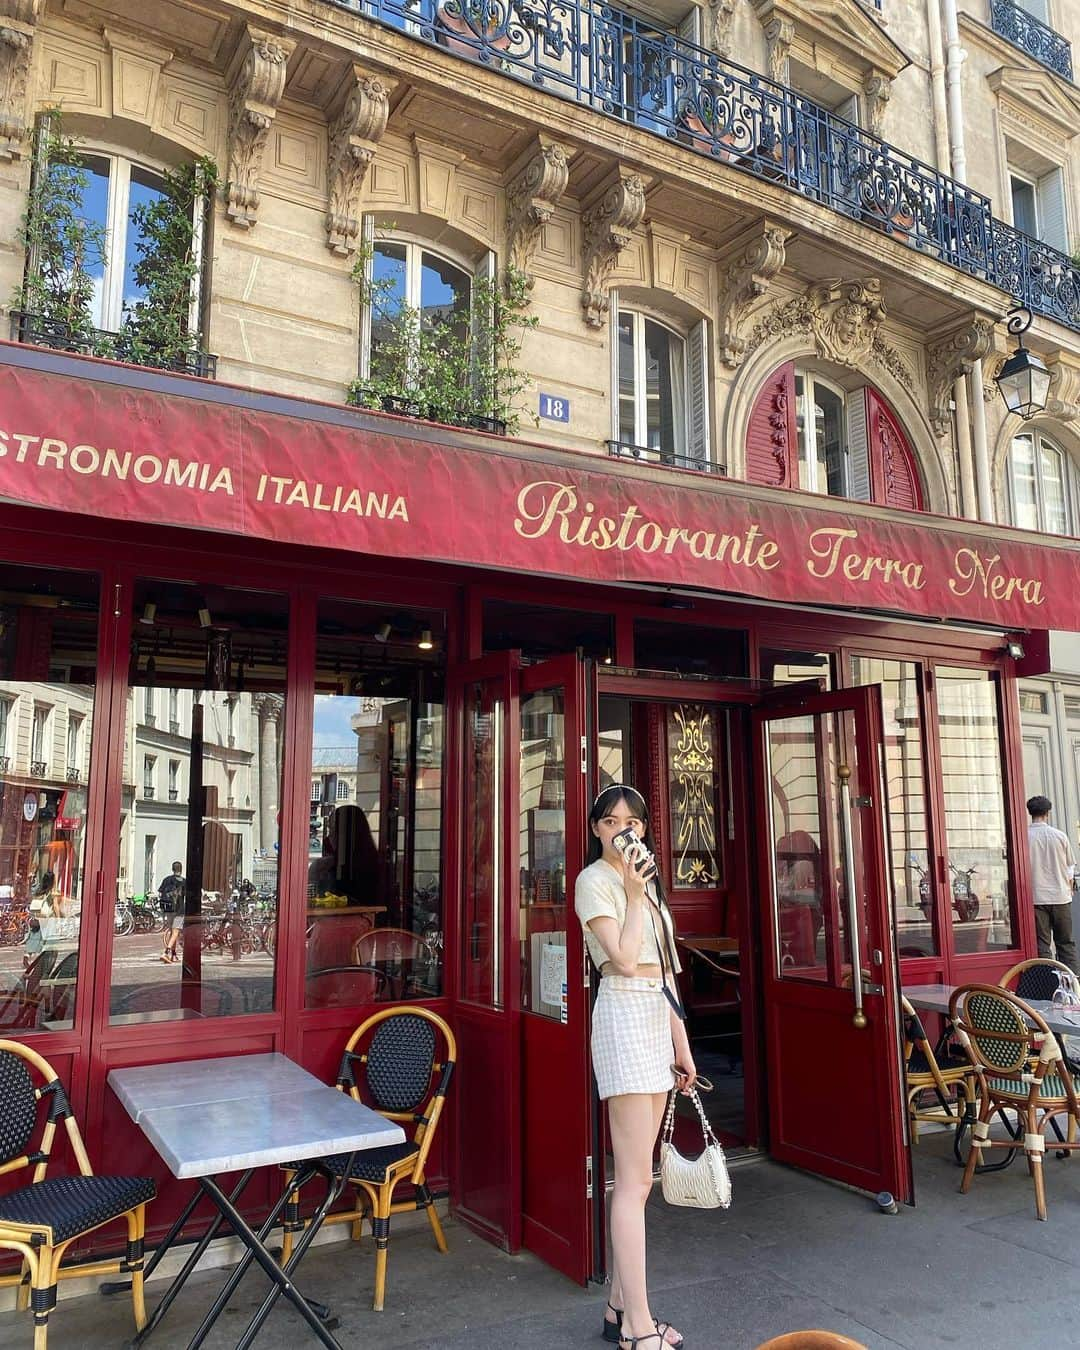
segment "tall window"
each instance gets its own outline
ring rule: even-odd
[[[156,852],[157,836],[147,834],[144,839],[143,880],[143,889],[145,894],[152,894],[156,889]]]
[[[145,798],[153,798],[155,794],[155,780],[156,756],[145,756],[143,762],[143,794]]]
[[[616,315],[615,360],[614,437],[619,447],[632,450],[638,457],[701,463],[708,461],[707,371],[705,325],[697,324],[688,337],[639,311],[618,307],[616,298],[613,311]]]
[[[179,723],[179,703],[178,690],[170,689],[168,698],[169,731],[174,734],[179,732],[180,728]]]
[[[168,793],[170,801],[176,801],[179,797],[179,785],[180,761],[175,759],[170,759],[168,763]]]
[[[144,722],[150,726],[154,725],[156,718],[156,692],[152,687],[147,687],[144,692]]]
[[[1068,221],[1063,170],[1059,166],[1041,174],[1032,174],[1010,169],[1010,188],[1013,223],[1016,229],[1056,249],[1067,252],[1069,247]]]
[[[380,372],[380,353],[387,353],[392,337],[393,320],[406,308],[416,312],[424,324],[445,323],[468,325],[472,284],[470,273],[462,266],[416,242],[379,239],[373,245],[370,278],[376,288],[376,298],[365,318],[361,357],[361,375],[376,378]]]
[[[1077,532],[1075,472],[1069,458],[1063,450],[1040,433],[1024,432],[1013,439],[1010,456],[1013,523],[1022,528],[1063,535]]]
[[[10,698],[0,698],[0,757],[9,758],[8,739],[8,731],[13,702]]]
[[[843,389],[815,374],[797,369],[795,373],[795,390],[797,402],[798,464],[799,486],[805,490],[835,496],[867,500],[871,498],[864,393],[860,388],[850,399]]]
[[[49,720],[51,709],[43,705],[35,705],[33,717],[31,749],[31,756],[32,764],[39,766],[34,772],[43,773],[47,770],[49,757],[48,750],[48,737]]]
[[[84,721],[84,716],[69,713],[67,733],[67,769],[70,776],[73,771],[77,773],[81,769],[82,747],[81,734]]]

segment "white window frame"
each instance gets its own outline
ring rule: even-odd
[[[48,766],[51,760],[50,749],[51,731],[50,724],[52,705],[34,703],[31,730],[31,751],[30,758],[32,762],[43,763]]]
[[[866,387],[850,391],[812,368],[796,365],[795,377],[803,381],[803,394],[797,396],[796,412],[805,446],[805,458],[800,445],[796,446],[798,483],[799,489],[839,499],[872,501],[871,480],[865,411]],[[840,400],[842,411],[844,492],[838,495],[829,493],[828,482],[818,484],[818,463],[816,429],[816,419],[812,414],[815,403],[814,388],[819,384]]]
[[[339,776],[337,780],[336,789],[336,799],[338,802],[349,801],[351,797],[351,791],[349,783],[346,780]]]
[[[611,440],[621,446],[625,446],[620,430],[619,325],[622,315],[629,315],[633,321],[634,367],[634,429],[633,452],[636,457],[659,461],[673,454],[685,464],[696,463],[705,466],[711,462],[710,413],[711,370],[709,360],[708,326],[701,320],[687,332],[685,326],[648,307],[620,302],[619,292],[613,289],[609,295],[611,362]],[[684,396],[682,445],[649,449],[647,441],[647,401],[645,394],[647,367],[644,326],[646,321],[654,323],[679,339],[683,350],[683,382]]]
[[[170,758],[168,762],[168,788],[170,800],[178,800],[179,796],[180,760],[176,759]]]
[[[10,758],[9,746],[9,729],[14,721],[16,698],[3,695],[0,699],[0,757]]]
[[[143,721],[145,725],[152,727],[156,725],[156,687],[148,684],[144,689]]]
[[[1077,470],[1072,457],[1064,446],[1035,427],[1018,433],[1010,441],[1008,460],[1008,488],[1011,520],[1019,528],[1030,528],[1019,523],[1014,456],[1016,440],[1030,439],[1032,444],[1036,521],[1036,529],[1040,532],[1057,535],[1058,531],[1048,528],[1043,475],[1041,469],[1042,452],[1045,448],[1058,457],[1060,463],[1064,503],[1065,525],[1064,538],[1080,534],[1077,508],[1080,485],[1077,481]]]
[[[69,711],[68,716],[67,739],[67,768],[77,770],[81,769],[82,757],[82,730],[85,720],[84,716]]]
[[[1056,166],[1037,177],[1010,164],[1008,168],[1010,221],[1016,229],[1021,230],[1015,220],[1013,208],[1013,182],[1022,183],[1032,190],[1035,215],[1035,231],[1032,237],[1063,252],[1068,252],[1069,228],[1066,179],[1064,167]],[[1057,238],[1046,238],[1047,229],[1061,229]],[[1054,193],[1054,201],[1050,201],[1050,193]],[[1055,224],[1054,217],[1060,217]]]
[[[143,755],[143,797],[152,799],[156,796],[156,773],[157,757],[152,755]]]
[[[175,688],[170,688],[168,696],[169,731],[173,733],[179,733],[180,726],[179,711],[179,691]]]
[[[322,780],[321,779],[313,779],[311,785],[310,802],[315,805],[322,802]]]
[[[148,894],[156,891],[156,864],[157,836],[148,834],[144,836],[144,892]]]

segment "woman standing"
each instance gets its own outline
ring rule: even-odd
[[[610,1218],[613,1258],[612,1291],[605,1317],[604,1336],[627,1350],[662,1350],[683,1345],[683,1337],[666,1322],[655,1320],[649,1308],[646,1274],[645,1207],[652,1188],[654,1148],[671,1087],[688,1092],[697,1077],[673,979],[680,969],[674,950],[672,919],[652,862],[626,861],[611,841],[628,828],[655,853],[647,806],[639,792],[625,784],[612,784],[598,795],[589,814],[590,833],[586,866],[577,878],[574,907],[584,929],[589,953],[602,978],[592,1017],[592,1059],[600,1097],[607,1102],[615,1172]]]

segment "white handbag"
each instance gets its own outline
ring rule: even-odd
[[[697,1111],[702,1126],[705,1146],[703,1152],[695,1159],[684,1158],[673,1145],[674,1117],[677,1089],[673,1089],[670,1095],[661,1137],[660,1166],[663,1198],[670,1204],[689,1207],[710,1208],[729,1208],[732,1196],[731,1185],[723,1149],[714,1134],[703,1109],[696,1089],[691,1089],[689,1096]]]

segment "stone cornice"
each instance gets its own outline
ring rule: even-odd
[[[1043,67],[1033,62],[1031,66],[1013,64],[1001,66],[987,76],[987,83],[1005,109],[1011,104],[1021,113],[1034,118],[1051,140],[1070,139],[1080,130],[1080,93]]]
[[[911,63],[911,58],[884,30],[881,24],[854,0],[751,0],[754,9],[767,34],[770,25],[789,24],[792,30],[791,47],[802,60],[804,52],[812,57],[820,50],[835,58],[855,76],[859,84],[874,73],[891,80]]]

